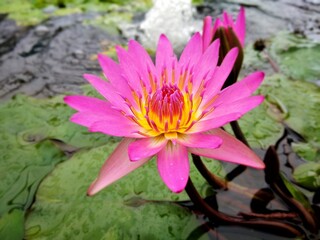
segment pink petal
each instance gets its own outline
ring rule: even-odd
[[[175,144],[175,145],[170,142],[169,141],[165,148],[164,148],[158,153],[157,164],[159,173],[162,179],[167,186],[172,191],[176,193],[183,191],[187,183],[189,175],[189,162],[187,148],[179,144]]]
[[[216,117],[206,120],[196,122],[187,132],[188,134],[191,133],[198,133],[210,130],[214,128],[217,128],[222,126],[232,121],[234,121],[238,119],[242,116],[242,114],[238,112],[236,112],[234,113],[228,114]]]
[[[127,98],[130,98],[132,94],[126,78],[123,75],[121,67],[109,57],[101,54],[99,54],[98,57],[99,62],[107,79],[111,82],[112,86],[119,92]]]
[[[98,77],[94,75],[88,74],[84,74],[84,78],[88,80],[91,85],[104,97],[113,105],[116,106],[122,110],[128,112],[128,108],[123,99],[116,91],[113,86],[109,83]]]
[[[101,112],[110,111],[111,107],[111,105],[110,103],[100,99],[92,97],[86,96],[72,95],[74,96],[68,96],[64,97],[64,102],[70,106],[71,107],[79,111],[92,111]]]
[[[194,93],[197,91],[200,84],[202,80],[206,80],[211,78],[213,73],[215,72],[219,57],[219,55],[220,39],[216,39],[205,51],[201,57],[198,64],[198,68],[195,69],[193,87]]]
[[[216,32],[219,27],[222,27],[222,24],[219,18],[217,18],[214,23],[212,30],[212,34],[213,38]]]
[[[203,32],[202,36],[203,42],[203,50],[207,49],[207,48],[210,44],[212,40],[213,36],[212,25],[212,18],[210,16],[206,16],[204,19],[203,24]]]
[[[89,128],[96,122],[103,121],[110,118],[108,117],[111,115],[100,112],[78,112],[71,116],[70,121],[75,123]]]
[[[228,27],[234,28],[233,27],[233,21],[232,16],[227,13],[228,12],[223,12],[223,17],[226,29]]]
[[[128,46],[128,52],[129,54],[135,61],[141,74],[144,81],[147,87],[150,87],[149,74],[149,72],[153,74],[157,73],[156,72],[154,64],[148,53],[137,41],[131,40],[130,39]]]
[[[245,41],[246,25],[245,15],[245,11],[244,7],[241,7],[235,25],[234,29],[236,34],[239,39],[242,46],[244,46]]]
[[[203,20],[202,36],[203,50],[206,50],[209,46],[211,42],[213,37],[212,24],[212,18],[209,16],[205,17]]]
[[[129,145],[128,151],[129,155],[129,159],[132,161],[135,161],[143,159],[149,157],[151,157],[156,154],[166,145],[167,141],[164,137],[155,137],[153,138],[147,138],[139,140],[137,140]]]
[[[264,78],[264,73],[262,72],[256,72],[249,75],[242,80],[237,82],[223,90],[219,95],[219,98],[215,101],[214,105],[219,105],[222,103],[226,103],[235,101],[244,98],[249,97],[261,84]]]
[[[249,148],[244,144],[231,135],[224,131],[220,129],[215,129],[210,131],[210,135],[211,134],[218,136],[223,140],[223,144],[219,148],[213,149],[193,148],[189,148],[189,151],[193,153],[198,155],[225,161],[248,166],[259,169],[263,169],[265,166],[259,157]]]
[[[171,44],[167,37],[163,34],[160,35],[159,39],[156,52],[156,67],[162,67],[166,61],[174,56],[174,52]]]
[[[129,144],[133,142],[135,139],[124,138],[119,144],[112,154],[109,157],[103,165],[101,169],[97,179],[93,182],[88,190],[88,195],[93,195],[109,185],[133,171],[141,166],[150,159],[142,159],[139,161],[133,162],[129,160],[128,153],[128,148]]]
[[[162,77],[161,80],[164,81],[170,80],[168,82],[172,80],[171,78],[172,74],[172,66],[175,61],[176,63],[176,57],[173,51],[173,50],[172,46],[170,42],[164,34],[162,34],[159,39],[156,52],[156,68],[158,73],[158,77],[163,75],[163,71],[165,70],[168,77],[168,79]]]
[[[194,134],[180,134],[176,141],[182,145],[183,145],[187,147],[209,148],[218,148],[222,143],[222,139],[216,136],[209,134],[198,133]]]
[[[197,33],[193,35],[187,44],[182,53],[179,60],[179,65],[184,66],[190,64],[191,66],[197,63],[202,55],[202,44],[201,35],[198,33]]]
[[[228,52],[220,66],[219,68],[218,66],[211,80],[209,82],[208,80],[207,90],[203,100],[202,105],[205,105],[208,100],[211,100],[212,97],[216,95],[219,90],[220,92],[220,90],[231,71],[237,58],[239,52],[238,48],[233,48]]]
[[[136,61],[132,57],[126,50],[119,46],[117,46],[116,49],[120,64],[122,70],[128,81],[131,88],[141,95],[142,95],[143,90],[142,89],[142,85],[140,81],[141,80],[142,80],[139,70],[139,66],[138,66]]]
[[[235,101],[236,102],[222,103],[217,107],[209,114],[202,119],[203,120],[207,120],[213,118],[215,118],[229,114],[236,113],[241,113],[241,115],[243,115],[253,109],[259,105],[263,102],[264,98],[263,96],[253,96],[245,98]]]
[[[95,122],[90,126],[89,131],[94,132],[100,132],[109,135],[123,137],[136,137],[134,138],[143,137],[137,132],[142,132],[143,130],[140,126],[126,118],[125,117],[121,118],[113,115],[114,116],[110,116],[101,121]]]

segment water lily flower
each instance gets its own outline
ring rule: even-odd
[[[219,33],[217,32],[222,30],[226,33],[227,40],[233,40],[229,42],[238,41],[239,41],[241,47],[242,46],[243,48],[245,41],[246,26],[245,17],[245,9],[241,6],[239,13],[235,22],[233,20],[232,16],[228,13],[224,11],[223,14],[223,18],[221,19],[217,18],[212,26],[212,17],[208,16],[204,18],[203,27],[203,48],[206,49],[214,39],[219,38],[215,35]],[[231,46],[234,47],[236,46]]]
[[[220,64],[228,52],[234,47],[238,47],[239,53],[233,69],[230,74],[223,87],[223,88],[228,86],[232,84],[237,80],[239,72],[240,72],[243,60],[243,50],[245,39],[246,28],[245,17],[245,8],[241,7],[237,18],[235,22],[233,21],[232,16],[228,13],[224,11],[222,19],[217,18],[212,26],[212,17],[208,16],[204,18],[203,27],[203,33],[202,38],[204,51],[210,44],[210,43],[219,38],[221,42],[220,53],[218,64]]]
[[[124,137],[111,155],[103,165],[98,177],[89,188],[88,194],[92,195],[146,163],[155,155],[158,171],[164,183],[174,192],[179,193],[185,188],[189,174],[189,162],[188,153],[192,153],[207,157],[245,165],[260,169],[264,168],[264,163],[246,146],[231,135],[219,128],[231,121],[237,120],[244,114],[259,105],[263,100],[263,96],[251,96],[265,78],[263,72],[256,72],[247,76],[241,81],[223,90],[220,89],[232,69],[238,54],[238,49],[234,48],[228,53],[218,68],[218,64],[220,40],[216,40],[203,51],[202,36],[197,32],[189,41],[179,59],[175,56],[171,44],[164,34],[160,36],[158,44],[154,63],[144,48],[137,42],[133,40],[129,41],[128,51],[119,46],[116,49],[119,63],[104,55],[97,55],[106,80],[95,75],[85,74],[84,78],[101,94],[104,99],[100,99],[87,96],[66,96],[64,100],[70,106],[78,111],[71,118],[72,122],[85,126],[92,132],[99,132],[110,135]]]

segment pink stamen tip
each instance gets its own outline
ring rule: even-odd
[[[180,118],[177,122],[176,127],[175,129],[178,130],[180,126],[181,121]]]

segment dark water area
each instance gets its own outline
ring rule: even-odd
[[[255,150],[258,155],[266,162],[272,160],[279,168],[268,163],[265,171],[259,171],[248,168],[240,168],[230,169],[226,176],[231,180],[227,183],[225,188],[218,189],[214,187],[213,194],[205,199],[206,202],[220,213],[237,218],[241,217],[245,221],[249,222],[249,224],[237,224],[233,222],[226,222],[220,223],[214,220],[210,221],[199,212],[191,202],[183,203],[181,206],[188,207],[196,214],[198,214],[199,226],[191,232],[188,239],[198,239],[202,236],[207,234],[208,238],[213,240],[224,239],[290,239],[295,237],[288,228],[274,228],[268,223],[284,223],[303,234],[297,239],[320,239],[319,228],[320,205],[319,192],[312,192],[297,185],[293,179],[292,174],[294,167],[300,165],[305,162],[294,153],[291,147],[292,142],[304,141],[302,137],[287,126],[285,133],[275,146],[279,162],[274,161],[274,155],[268,160],[268,152],[260,150]],[[304,199],[302,202],[306,203],[312,208],[308,209],[300,206],[300,203],[294,199],[291,192],[287,190],[292,187],[300,190]],[[279,173],[290,182],[291,187],[288,188],[281,186],[283,184],[277,180]],[[267,220],[265,226],[254,225],[261,220]]]

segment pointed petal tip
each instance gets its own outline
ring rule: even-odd
[[[211,23],[212,21],[212,17],[211,16],[207,16],[204,18],[204,22],[207,23]]]
[[[168,188],[174,193],[178,194],[181,193],[185,188],[186,186],[187,185],[178,187],[174,186],[169,186],[167,185]]]
[[[262,70],[261,72],[260,70],[259,75],[261,78],[263,80],[265,76],[265,74]]]
[[[265,165],[263,161],[261,159],[261,162],[257,163],[257,165],[253,167],[259,170],[265,169]]]
[[[158,45],[159,43],[159,42],[164,41],[169,41],[168,37],[163,33],[159,36]]]
[[[252,73],[249,75],[254,74],[255,74],[258,79],[263,79],[265,77],[265,73],[262,71],[257,71]]]
[[[64,97],[63,100],[67,105],[70,100],[70,97],[72,96],[68,95]]]
[[[265,96],[259,95],[256,96],[259,97],[260,97],[260,104],[265,100]]]
[[[194,33],[192,37],[196,37],[201,38],[201,33],[199,32],[195,32],[197,33]]]
[[[90,74],[85,73],[85,74],[82,75],[83,77],[84,78],[88,81],[90,81],[88,82],[92,81],[92,78],[97,77],[97,76]]]
[[[239,15],[240,15],[244,16],[245,14],[245,10],[244,6],[241,6],[240,8]]]
[[[100,53],[98,53],[97,56],[98,60],[102,59],[106,56],[104,54]]]
[[[92,196],[99,192],[101,189],[97,188],[96,185],[98,178],[94,180],[89,187],[87,191],[87,196]]]
[[[231,51],[234,52],[235,55],[238,55],[239,51],[239,48],[237,47],[235,47],[230,50],[231,53]]]

